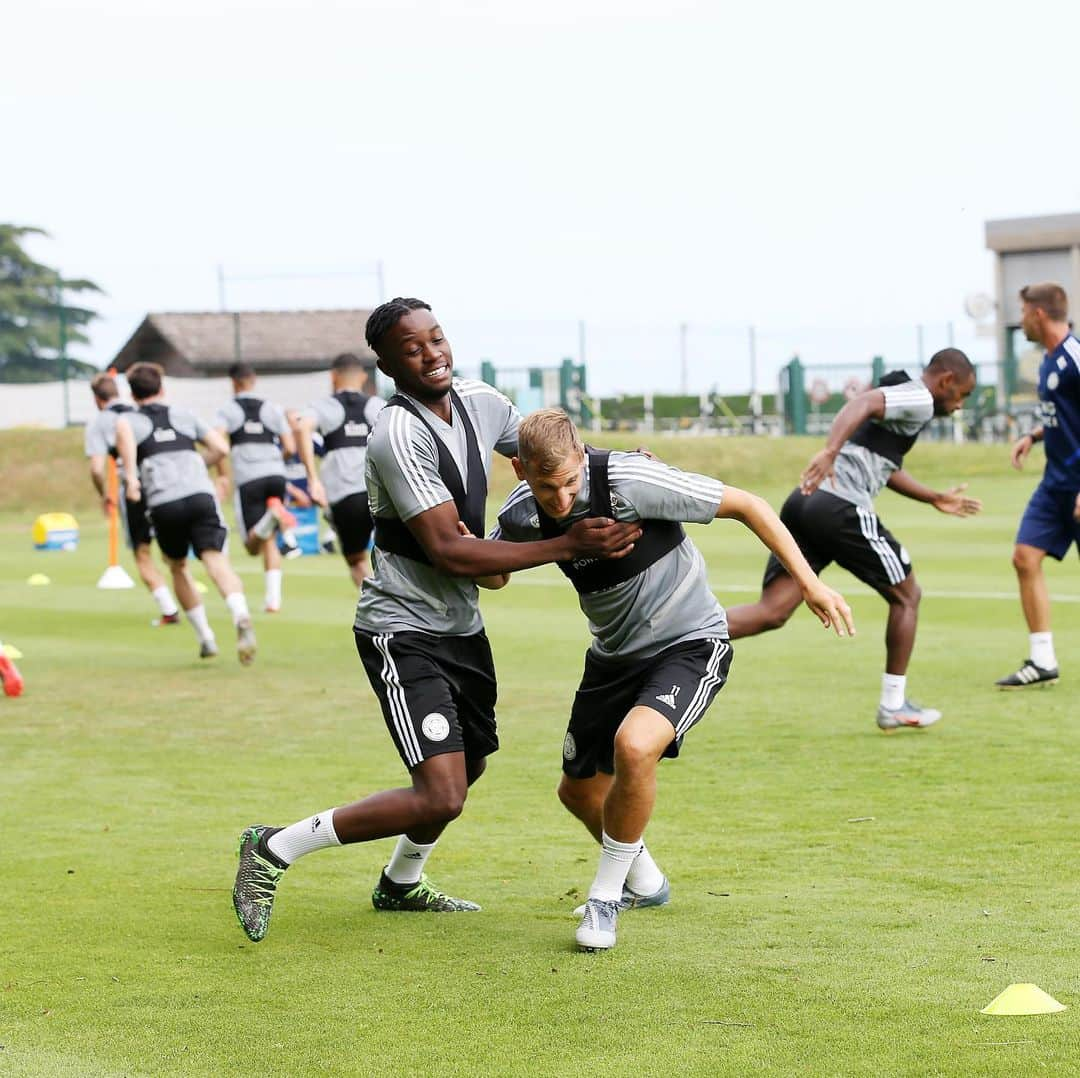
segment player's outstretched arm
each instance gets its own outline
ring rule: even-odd
[[[406,524],[435,567],[448,575],[477,578],[513,572],[553,562],[583,557],[622,557],[629,553],[642,532],[639,523],[621,524],[607,518],[589,518],[577,522],[564,534],[556,538],[521,543],[464,537],[458,528],[459,516],[453,501],[446,501],[411,518]]]
[[[232,478],[230,458],[228,452],[218,460],[216,465],[217,477],[215,484],[218,498],[223,501],[227,500],[231,493]],[[226,431],[221,428],[215,428],[216,432],[221,436],[223,440],[227,441]]]
[[[505,587],[510,581],[511,573],[502,573],[474,578],[474,583],[479,587],[489,590],[499,590]],[[459,520],[458,525],[459,533],[462,537],[472,539],[479,538],[472,533],[464,522]]]
[[[750,528],[770,551],[776,555],[802,590],[804,601],[826,628],[832,627],[838,636],[855,635],[851,609],[840,594],[823,583],[810,567],[791,534],[768,503],[758,496],[730,486],[725,486],[723,500],[716,513],[718,519],[728,518],[738,520]]]
[[[1021,470],[1034,444],[1042,440],[1044,435],[1044,427],[1039,427],[1020,437],[1012,444],[1010,456],[1012,466],[1018,470]]]
[[[864,421],[871,418],[883,418],[885,413],[885,395],[880,389],[871,389],[860,394],[847,403],[836,416],[831,426],[825,448],[814,456],[801,476],[800,489],[804,495],[812,494],[825,479],[833,475],[834,462],[844,444]]]
[[[887,484],[889,488],[899,494],[917,501],[932,505],[943,513],[964,517],[974,515],[982,509],[981,500],[965,496],[964,492],[967,488],[967,484],[962,484],[944,491],[936,491],[926,486],[902,469],[896,469],[888,479]]]

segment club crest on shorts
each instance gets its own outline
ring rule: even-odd
[[[563,745],[563,758],[568,761],[574,760],[577,754],[576,742],[572,733],[567,732]]]
[[[423,718],[421,725],[421,729],[424,735],[429,741],[440,742],[448,737],[450,730],[450,725],[446,717],[439,713],[430,713]]]

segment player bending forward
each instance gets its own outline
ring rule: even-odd
[[[685,733],[699,720],[725,682],[732,657],[724,611],[709,588],[704,559],[682,529],[682,522],[706,523],[716,518],[734,518],[746,524],[788,569],[810,609],[841,636],[854,632],[849,608],[840,595],[819,581],[777,515],[761,498],[702,475],[686,473],[637,453],[585,450],[569,417],[558,409],[536,411],[520,424],[518,456],[512,461],[521,483],[503,505],[492,537],[520,542],[560,536],[582,517],[609,514],[620,522],[640,521],[643,534],[630,555],[618,560],[583,559],[558,563],[577,590],[593,636],[564,742],[560,799],[602,845],[600,860],[575,938],[587,951],[614,947],[619,910],[666,904],[670,885],[644,846],[642,836],[654,806],[658,760],[677,756]],[[505,576],[478,581],[493,588],[508,582]]]
[[[826,447],[815,455],[782,508],[780,518],[791,531],[811,566],[818,573],[834,561],[879,593],[889,605],[886,633],[887,658],[876,722],[885,733],[904,727],[926,727],[941,719],[941,711],[913,704],[906,696],[906,674],[913,649],[921,594],[906,550],[880,522],[872,501],[884,486],[945,513],[963,517],[979,512],[982,502],[963,495],[966,484],[939,493],[923,485],[903,470],[903,458],[933,417],[953,414],[975,387],[975,370],[964,352],[949,347],[935,354],[919,379],[911,380],[904,371],[886,375],[880,386],[861,393],[845,405],[832,423]],[[800,588],[774,556],[768,559],[760,601],[727,610],[731,640],[782,627],[800,603]]]

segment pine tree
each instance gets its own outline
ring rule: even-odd
[[[87,343],[88,339],[82,329],[98,316],[93,310],[68,304],[70,294],[102,292],[97,285],[86,279],[65,279],[54,269],[33,260],[22,247],[28,236],[48,236],[42,229],[0,223],[0,382],[32,382],[56,380],[64,376],[60,354],[62,327],[68,344]],[[67,377],[88,377],[97,370],[92,365],[68,359]]]

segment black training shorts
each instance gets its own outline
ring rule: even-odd
[[[378,697],[386,725],[402,759],[410,771],[431,756],[462,751],[470,759],[483,758],[499,749],[495,716],[496,682],[491,649],[485,633],[463,636],[440,636],[419,632],[404,632],[375,635],[355,630],[357,648],[369,680]]]
[[[238,523],[242,524],[245,537],[251,529],[266,514],[266,501],[271,498],[277,498],[283,501],[286,494],[286,481],[284,475],[271,475],[252,480],[237,487],[236,494],[236,508]]]
[[[333,527],[338,537],[343,555],[351,555],[365,552],[368,548],[373,528],[373,522],[369,507],[368,496],[366,492],[351,494],[330,506],[330,516]]]
[[[141,545],[148,545],[154,536],[144,500],[133,501],[121,499],[121,509],[130,548],[134,550]]]
[[[821,490],[806,497],[796,488],[785,502],[779,517],[792,534],[811,568],[818,573],[834,561],[881,594],[903,582],[912,571],[911,561],[906,550],[885,527],[873,511]],[[770,555],[762,584],[766,586],[786,571],[775,555]]]
[[[175,560],[184,559],[192,548],[199,557],[207,550],[222,551],[225,546],[227,530],[214,497],[206,493],[200,493],[152,507],[149,511],[159,547],[167,557]]]
[[[646,706],[663,714],[673,725],[673,739],[663,755],[670,758],[678,757],[684,733],[699,721],[726,680],[733,654],[730,642],[716,637],[675,644],[649,659],[633,661],[600,658],[587,651],[583,677],[575,698],[563,747],[563,771],[572,778],[590,778],[598,772],[614,774],[614,742],[617,729],[634,706]]]

